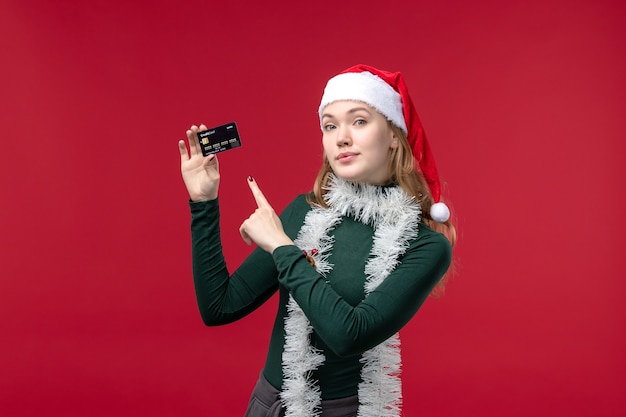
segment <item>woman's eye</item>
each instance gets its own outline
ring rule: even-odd
[[[335,129],[335,125],[331,124],[327,124],[323,126],[325,131],[329,131]]]
[[[367,123],[366,120],[362,119],[358,119],[355,121],[355,125],[360,126],[362,126],[366,124]]]

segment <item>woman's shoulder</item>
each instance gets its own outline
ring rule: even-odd
[[[450,265],[452,260],[452,246],[446,236],[433,230],[424,223],[419,223],[418,235],[410,242],[409,247],[405,253],[402,263],[421,271],[430,271],[429,276],[437,280],[446,272]]]
[[[432,229],[426,224],[422,222],[419,224],[418,235],[413,241],[411,245],[413,247],[427,247],[433,251],[440,252],[443,254],[450,254],[452,250],[452,247],[450,242],[446,236]]]
[[[293,212],[303,212],[301,211],[307,212],[311,209],[311,205],[309,203],[307,199],[308,194],[300,194],[291,200],[291,201],[285,208],[282,213]]]

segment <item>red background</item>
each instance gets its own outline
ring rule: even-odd
[[[245,179],[253,174],[278,211],[296,194],[309,190],[322,156],[316,109],[326,79],[348,66],[360,62],[404,72],[429,137],[458,220],[457,272],[442,299],[431,299],[403,332],[406,416],[626,416],[626,357],[624,257],[626,61],[626,9],[620,1],[455,1],[319,2],[89,1],[2,0],[0,18],[0,107],[1,150],[0,415],[11,416],[241,416],[263,362],[276,298],[247,319],[223,328],[204,328],[198,314],[191,280],[189,215],[176,144],[191,123],[214,125],[237,120],[244,147],[220,155],[223,176],[221,192],[225,251],[231,269],[251,250],[238,238],[237,227],[254,207]]]

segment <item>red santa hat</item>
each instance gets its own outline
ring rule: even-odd
[[[391,122],[405,133],[413,154],[419,165],[419,169],[426,180],[435,203],[431,207],[430,214],[432,219],[441,223],[446,222],[450,216],[449,208],[441,201],[441,186],[434,159],[419,117],[411,99],[403,77],[400,72],[388,72],[366,65],[360,64],[347,69],[329,80],[325,88],[319,108],[320,119],[324,108],[329,104],[336,101],[349,100],[364,102],[382,114]]]

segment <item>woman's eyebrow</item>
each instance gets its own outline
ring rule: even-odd
[[[365,107],[355,107],[351,109],[346,113],[350,113],[351,114],[362,110],[368,113],[369,115],[370,111]]]
[[[350,109],[345,113],[352,114],[362,110],[370,114],[370,111],[365,107],[358,106]],[[326,117],[330,117],[331,118],[336,117],[333,115],[328,113],[324,113],[323,115],[322,113],[322,118]]]

